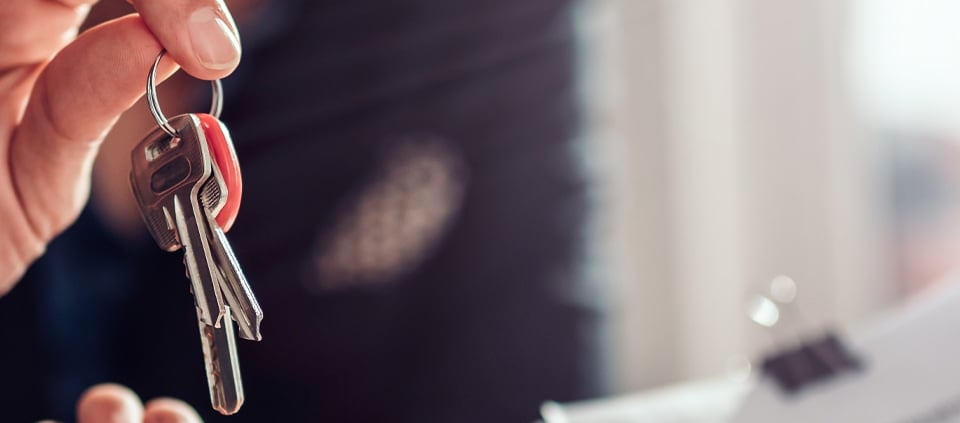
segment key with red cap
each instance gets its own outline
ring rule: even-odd
[[[212,158],[222,177],[228,194],[225,202],[216,216],[216,221],[224,232],[228,232],[236,219],[242,195],[242,180],[236,154],[228,130],[217,118],[208,114],[196,114],[203,129]]]
[[[262,311],[238,263],[225,233],[233,224],[238,213],[242,190],[242,181],[239,167],[232,141],[226,128],[217,118],[207,114],[196,114],[203,130],[214,167],[212,177],[222,181],[225,199],[217,212],[207,214],[208,224],[212,238],[211,244],[215,260],[223,273],[221,281],[222,294],[234,312],[234,318],[238,324],[240,336],[245,339],[258,341],[262,339],[259,328],[262,320]]]
[[[184,250],[184,260],[194,294],[212,404],[222,414],[234,414],[243,403],[243,392],[237,359],[233,321],[237,323],[239,335],[245,339],[260,340],[261,309],[242,271],[222,228],[231,225],[237,214],[241,185],[239,169],[229,134],[221,122],[212,116],[189,114],[172,118],[167,122],[176,132],[172,136],[159,127],[146,137],[134,150],[132,156],[131,185],[147,227],[160,247],[168,251]]]
[[[184,261],[194,297],[212,407],[223,414],[236,414],[245,399],[237,357],[236,338],[233,322],[237,323],[241,338],[261,341],[260,324],[264,315],[239,265],[224,232],[232,226],[238,212],[242,191],[242,182],[238,163],[229,132],[217,118],[222,108],[222,85],[219,80],[212,80],[212,104],[210,114],[184,114],[168,120],[162,113],[156,94],[156,72],[165,52],[161,50],[147,76],[146,92],[147,104],[158,126],[133,149],[130,182],[144,222],[160,248],[170,252],[183,250]]]

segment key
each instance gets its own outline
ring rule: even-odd
[[[171,120],[170,124],[177,128],[179,137],[172,137],[157,128],[133,150],[132,159],[131,185],[148,229],[161,249],[171,252],[184,248],[185,263],[201,319],[206,324],[216,326],[220,323],[223,305],[218,283],[210,269],[214,266],[209,240],[204,207],[216,208],[220,200],[220,187],[216,186],[216,179],[211,179],[213,168],[203,132],[197,130],[199,120],[193,115],[182,115]],[[201,193],[207,201],[206,205],[200,203]]]
[[[227,130],[217,118],[222,107],[222,87],[218,80],[212,81],[213,95],[210,115],[200,114],[181,115],[169,120],[163,115],[156,97],[155,75],[165,51],[161,51],[148,74],[146,92],[147,104],[159,127],[149,134],[133,151],[130,182],[146,226],[160,248],[170,252],[182,250],[195,301],[198,324],[212,406],[222,414],[232,414],[238,411],[244,400],[243,387],[239,369],[233,323],[237,322],[241,338],[261,341],[260,324],[264,315],[238,263],[225,234],[235,220],[242,193],[242,183],[234,149]]]
[[[228,290],[228,302],[239,310],[249,306],[253,311],[245,310],[240,315],[256,315],[254,327],[245,319],[238,319],[250,339],[259,339],[259,320],[262,314],[234,258],[225,237],[213,235],[221,232],[214,218],[227,201],[226,183],[218,166],[214,166],[206,136],[197,115],[182,115],[168,121],[179,136],[171,136],[159,128],[146,137],[132,153],[131,184],[148,229],[160,247],[168,251],[184,250],[184,259],[194,292],[212,406],[222,414],[232,414],[239,410],[244,398],[237,357],[232,321],[234,316],[230,306],[224,304],[223,291],[232,274],[246,290]]]
[[[216,165],[215,171],[218,171],[224,182],[224,186],[229,194],[226,198],[221,209],[216,214],[216,221],[224,232],[228,232],[236,217],[242,196],[242,180],[238,162],[229,133],[224,125],[214,116],[207,114],[197,114],[202,126],[213,161]]]
[[[260,329],[263,313],[239,265],[225,234],[213,216],[207,215],[208,223],[212,233],[215,258],[218,264],[220,287],[224,297],[232,310],[237,310],[237,314],[232,315],[240,330],[240,335],[243,339],[258,341],[262,340]]]
[[[262,339],[260,332],[260,326],[262,319],[262,311],[236,259],[225,233],[232,225],[237,213],[242,192],[242,183],[236,155],[226,127],[215,117],[205,114],[198,114],[214,165],[214,177],[222,181],[222,187],[218,192],[227,192],[225,200],[217,203],[221,205],[219,212],[215,210],[207,215],[208,225],[211,231],[214,259],[220,271],[221,288],[224,296],[230,306],[240,331],[240,336],[245,339],[258,341]],[[214,199],[210,199],[208,203],[215,203]]]
[[[224,318],[226,323],[218,327],[207,325],[198,318],[199,328],[212,407],[223,415],[235,414],[240,408],[244,400],[244,394],[238,362],[233,326],[228,319],[233,315],[227,305],[224,310]]]

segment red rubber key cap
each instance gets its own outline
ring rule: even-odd
[[[233,145],[226,127],[216,118],[208,114],[196,114],[200,121],[205,135],[210,153],[224,180],[227,191],[227,196],[225,204],[216,217],[217,222],[224,232],[229,231],[237,216],[242,196],[242,180],[239,166]]]

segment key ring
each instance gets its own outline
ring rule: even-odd
[[[146,89],[146,93],[148,108],[159,126],[168,134],[175,137],[178,136],[177,131],[169,124],[168,120],[162,113],[158,100],[156,90],[156,72],[159,64],[166,51],[162,48],[148,74]],[[219,79],[212,81],[212,104],[209,114],[218,119],[222,110],[223,101],[222,96],[222,85]]]

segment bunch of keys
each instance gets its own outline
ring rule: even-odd
[[[131,186],[146,226],[160,248],[169,252],[183,250],[184,261],[194,296],[212,407],[224,415],[236,413],[244,401],[242,382],[238,364],[234,326],[235,321],[241,338],[257,341],[262,339],[260,331],[262,311],[234,255],[225,233],[232,225],[238,211],[242,188],[239,167],[229,133],[218,119],[222,106],[222,88],[219,80],[213,81],[213,104],[210,114],[183,114],[167,120],[161,112],[156,94],[155,78],[157,67],[165,52],[161,51],[148,74],[147,97],[149,107],[159,126],[142,140],[132,152]]]

